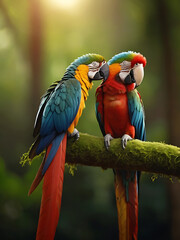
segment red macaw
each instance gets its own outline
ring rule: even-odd
[[[102,84],[96,89],[96,115],[99,125],[104,136],[104,143],[107,150],[110,146],[110,141],[114,138],[121,138],[122,148],[125,149],[128,141],[135,138],[144,141],[146,137],[145,128],[145,121],[143,105],[140,95],[136,89],[142,82],[144,74],[144,68],[146,64],[146,59],[139,53],[128,51],[116,55],[108,62],[109,66],[109,76],[107,80],[102,82]],[[115,177],[115,186],[116,202],[118,215],[119,235],[119,239],[124,240],[137,240],[138,228],[138,193],[139,173],[135,171],[129,171],[114,169]]]
[[[63,184],[64,170],[66,149],[67,135],[72,137],[79,138],[79,133],[76,128],[75,128],[85,106],[85,102],[88,96],[88,91],[92,86],[92,80],[107,79],[109,67],[105,60],[101,55],[95,54],[87,54],[75,60],[67,69],[62,79],[52,84],[42,98],[36,118],[35,122],[33,135],[36,139],[29,152],[24,158],[32,159],[46,148],[46,154],[35,178],[29,190],[29,195],[33,192],[44,176],[43,189],[39,219],[36,237],[37,240],[50,240],[54,239],[56,229],[58,222],[60,209]]]

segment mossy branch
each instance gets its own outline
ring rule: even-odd
[[[129,141],[125,150],[122,149],[120,139],[115,139],[111,141],[111,145],[108,151],[104,148],[104,142],[103,138],[102,138],[80,133],[80,137],[78,141],[74,141],[73,139],[68,140],[68,145],[67,150],[66,161],[67,163],[101,167],[105,169],[108,168],[117,168],[131,170],[138,170],[147,172],[163,174],[168,175],[175,176],[180,178],[180,148],[170,145],[164,143],[154,142],[144,142],[136,140]]]

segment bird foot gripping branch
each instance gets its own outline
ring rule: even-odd
[[[75,141],[79,139],[80,135],[78,130],[75,128],[74,127],[74,131],[71,133],[68,132],[67,137],[70,138],[74,138]]]
[[[104,143],[107,150],[108,150],[110,146],[110,142],[113,138],[114,139],[111,135],[112,134],[106,134],[104,137]]]
[[[132,136],[131,138],[128,134],[124,134],[121,139],[122,148],[125,149],[127,145],[127,142],[131,140],[132,140]]]

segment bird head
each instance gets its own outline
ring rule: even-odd
[[[109,66],[105,60],[101,55],[97,54],[91,54],[89,53],[78,58],[68,67],[64,77],[67,75],[71,74],[72,77],[76,75],[78,74],[76,73],[85,74],[87,74],[87,79],[90,83],[91,82],[94,80],[104,80],[104,81],[108,78],[109,74]],[[86,79],[85,75],[83,75],[85,77]]]
[[[101,55],[97,54],[88,54],[83,57],[87,59],[87,62],[84,63],[88,66],[88,77],[90,81],[90,82],[94,80],[104,80],[104,81],[108,78],[109,74],[109,66],[105,60]]]
[[[123,52],[119,54],[116,55],[110,59],[108,63],[109,65],[116,64],[118,63],[120,66],[120,72],[118,73],[120,80],[124,85],[128,85],[132,84],[135,86],[133,87],[138,87],[141,83],[143,79],[144,75],[144,68],[146,64],[146,58],[142,55],[139,53],[129,51],[127,52]]]

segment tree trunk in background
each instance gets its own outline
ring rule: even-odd
[[[31,0],[30,2],[29,0],[29,8],[30,26],[29,47],[30,70],[31,71],[30,82],[30,111],[32,123],[34,121],[35,115],[37,111],[38,105],[40,101],[41,91],[42,85],[41,64],[42,66],[42,27],[41,14],[40,5],[39,1],[35,0]]]
[[[13,36],[14,41],[16,45],[17,46],[22,58],[23,58],[24,62],[25,61],[27,60],[25,54],[23,47],[22,49],[22,44],[20,39],[18,30],[17,30],[16,26],[13,21],[12,21],[9,13],[6,6],[2,0],[0,0],[0,9],[4,18],[5,23],[6,25],[10,30]]]
[[[175,46],[173,46],[171,36],[171,27],[170,21],[171,17],[171,13],[168,7],[167,1],[159,0],[158,3],[158,12],[160,27],[160,31],[162,46],[162,56],[164,67],[164,76],[166,87],[166,95],[168,97],[165,101],[165,106],[167,110],[168,130],[168,139],[170,143],[174,145],[179,146],[180,139],[179,126],[180,119],[179,112],[180,107],[178,97],[178,78],[175,67],[175,62],[174,50]],[[171,222],[172,240],[180,240],[180,185],[178,181],[174,180],[174,184],[169,183],[169,190],[171,205]]]

